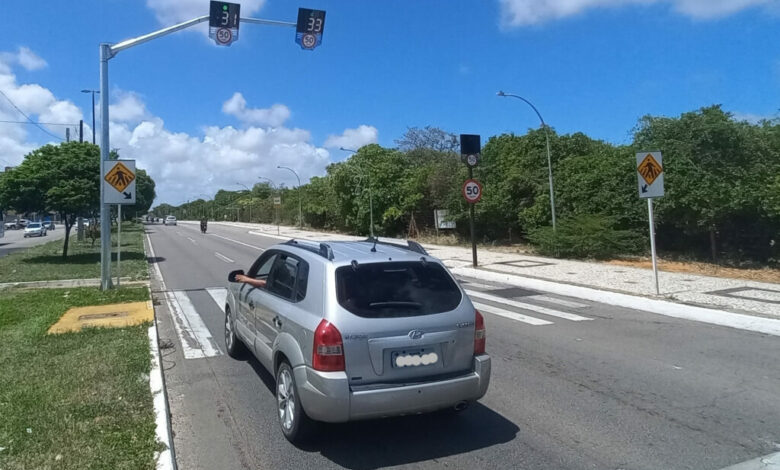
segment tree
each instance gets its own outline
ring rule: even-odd
[[[29,153],[20,165],[5,173],[0,181],[0,205],[12,208],[18,212],[45,212],[49,211],[59,213],[65,227],[65,236],[63,250],[63,258],[67,257],[70,230],[74,223],[76,216],[96,211],[99,205],[100,162],[99,147],[89,143],[70,142],[57,145],[46,145]]]
[[[123,213],[129,215],[135,211],[145,216],[151,207],[156,196],[155,183],[145,170],[141,169],[137,169],[136,174],[136,204],[128,207]]]
[[[457,136],[436,127],[427,126],[421,129],[417,127],[410,127],[402,137],[396,141],[399,150],[406,152],[421,149],[428,149],[440,152],[456,152],[459,148],[459,142]]]

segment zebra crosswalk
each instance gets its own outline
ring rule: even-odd
[[[228,289],[220,287],[213,287],[196,290],[186,290],[164,291],[164,298],[172,317],[174,328],[178,337],[183,355],[187,359],[198,359],[224,355],[223,349],[215,338],[221,337],[222,332],[211,332],[203,319],[203,314],[213,315],[217,312],[224,313]],[[590,321],[594,319],[584,315],[582,311],[591,305],[566,299],[531,292],[519,298],[508,298],[494,294],[501,287],[484,284],[464,282],[466,291],[475,307],[482,313],[499,316],[529,326],[549,326],[560,320],[577,322]],[[205,292],[215,305],[202,299],[197,305],[209,312],[200,312],[190,296],[198,292]]]

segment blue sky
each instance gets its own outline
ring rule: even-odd
[[[158,202],[177,203],[211,194],[218,188],[240,189],[237,183],[252,185],[260,175],[293,186],[292,175],[276,169],[277,163],[294,167],[304,179],[324,173],[325,165],[348,156],[337,148],[374,142],[391,147],[408,126],[435,125],[453,133],[480,133],[484,138],[506,132],[522,133],[539,124],[531,109],[518,100],[495,97],[499,88],[533,100],[549,124],[561,133],[580,132],[615,143],[627,143],[638,118],[645,114],[672,116],[715,103],[743,118],[777,117],[780,106],[780,7],[777,0],[626,0],[336,1],[314,0],[299,4],[274,0],[241,1],[243,15],[294,22],[298,6],[327,10],[323,45],[311,53],[294,44],[294,29],[243,24],[239,41],[228,48],[215,46],[200,29],[175,34],[121,53],[110,62],[112,117],[111,145],[149,171],[158,184]],[[90,98],[78,90],[98,87],[98,44],[138,36],[178,20],[208,13],[208,0],[80,0],[77,4],[55,0],[21,3],[20,21],[5,22],[0,51],[0,88],[33,119],[49,122],[90,121]],[[31,126],[0,124],[0,164],[18,164],[26,151],[54,139]],[[21,117],[0,96],[0,119],[13,120]],[[46,129],[62,135],[62,127],[50,126]]]

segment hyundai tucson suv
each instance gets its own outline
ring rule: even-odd
[[[491,361],[485,350],[485,324],[482,316],[443,264],[414,242],[392,243],[372,239],[361,242],[336,242],[322,243],[294,240],[276,245],[262,253],[246,273],[240,270],[231,272],[225,310],[225,341],[228,355],[239,358],[248,349],[275,378],[279,420],[284,436],[293,443],[304,438],[312,421],[339,422],[421,413],[444,409],[460,410],[485,395],[490,381]]]

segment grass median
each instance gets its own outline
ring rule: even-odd
[[[83,241],[76,241],[76,231],[72,230],[69,244],[68,257],[62,258],[63,240],[55,241],[32,247],[24,251],[12,253],[0,259],[0,283],[52,280],[100,278],[100,240],[93,243],[88,237]],[[133,279],[148,279],[147,263],[143,245],[144,227],[139,223],[124,222],[122,228],[121,276]],[[116,244],[117,238],[116,227],[112,231],[112,264],[113,276],[117,275],[116,254]]]
[[[70,307],[149,300],[147,287],[118,289],[102,292],[94,288],[11,290],[4,291],[0,301],[0,389],[0,466],[4,470],[36,468],[79,469],[155,469],[154,452],[162,448],[156,440],[152,399],[149,387],[150,356],[147,331],[149,325],[112,329],[90,329],[76,333],[46,335],[47,330]]]

